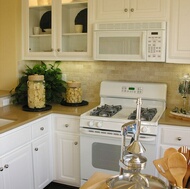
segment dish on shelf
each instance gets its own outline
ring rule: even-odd
[[[83,25],[83,31],[81,32],[86,33],[87,31],[87,8],[86,8],[82,10],[77,14],[77,16],[75,18],[75,25]]]
[[[41,18],[40,23],[40,27],[42,30],[42,32],[45,32],[45,29],[51,29],[51,11],[48,11],[44,13]]]

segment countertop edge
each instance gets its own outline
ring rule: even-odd
[[[0,126],[0,135],[5,132],[9,131],[23,125],[35,120],[51,114],[57,114],[68,115],[79,116],[84,113],[97,106],[98,104],[98,102],[90,102],[89,104],[85,106],[71,107],[65,106],[58,104],[54,104],[52,105],[52,109],[50,110],[39,112],[33,112],[23,111],[21,105],[11,105],[5,106],[0,108],[0,118],[14,120],[14,122],[7,124],[3,126]]]
[[[0,126],[0,134],[1,134],[8,131],[28,123],[35,120],[51,114],[57,114],[68,115],[79,116],[84,113],[95,107],[99,105],[99,103],[97,102],[90,102],[89,104],[85,106],[71,107],[65,106],[58,104],[53,104],[51,110],[40,112],[31,112],[23,111],[21,105],[12,105],[1,107],[0,108],[0,118],[15,120],[14,122],[3,126]],[[190,121],[185,121],[183,120],[170,117],[170,110],[166,109],[159,121],[158,125],[182,126],[186,127],[190,127]]]

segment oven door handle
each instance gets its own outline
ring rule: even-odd
[[[94,135],[92,136],[108,137],[119,138],[119,139],[121,138],[121,134],[120,132],[104,131],[99,130],[87,129],[80,128],[80,135],[90,136]]]
[[[156,136],[148,136],[140,135],[139,140],[141,141],[148,142],[152,142],[156,141]]]
[[[118,138],[121,139],[121,134],[120,132],[104,131],[98,130],[88,129],[80,128],[80,134],[83,135],[87,136],[91,136],[94,135],[92,136],[108,137]],[[149,142],[154,142],[156,140],[156,136],[150,136],[140,135],[139,139],[140,141]],[[133,134],[130,134],[128,133],[125,138],[128,140],[132,140],[131,139],[133,136]]]

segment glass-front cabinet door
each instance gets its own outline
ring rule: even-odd
[[[27,60],[73,60],[80,60],[86,57],[89,57],[88,25],[88,1],[86,0],[23,0],[23,8],[22,6],[23,14],[22,16],[23,20],[23,58]]]
[[[61,13],[61,19],[59,20],[58,27],[58,35],[59,37],[57,39],[61,38],[62,39],[57,41],[58,46],[60,49],[60,53],[69,54],[74,52],[75,53],[85,54],[87,51],[87,33],[88,31],[87,26],[88,6],[87,1],[80,1],[66,2],[66,0],[62,0]]]
[[[53,10],[52,1],[48,0],[23,0],[23,16],[22,14],[23,22],[23,53],[24,59],[34,59],[48,57],[52,57],[54,56],[53,45],[53,27],[52,14]]]

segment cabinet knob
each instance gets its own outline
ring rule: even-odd
[[[35,151],[38,151],[38,148],[35,148]]]
[[[68,126],[69,128],[69,124],[65,124],[66,129]]]
[[[134,8],[131,8],[130,11],[133,12],[134,12]]]
[[[10,165],[6,164],[5,163],[4,168],[9,168],[9,166]]]
[[[60,52],[60,49],[58,47],[57,52]]]
[[[78,142],[74,142],[74,145],[78,145]]]
[[[3,171],[3,167],[0,167],[0,171]]]
[[[125,7],[124,12],[128,12],[128,9],[126,8]]]
[[[40,130],[43,131],[44,129],[44,127],[41,127]]]
[[[178,137],[177,140],[180,141],[183,139],[180,137]]]

